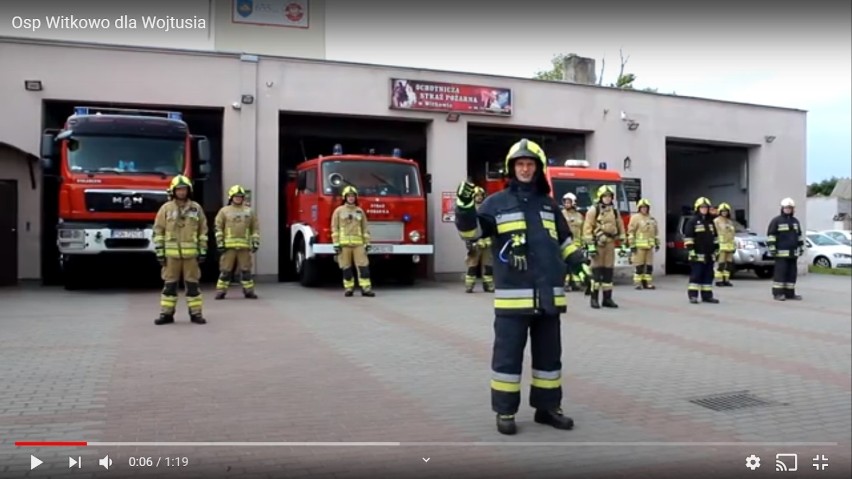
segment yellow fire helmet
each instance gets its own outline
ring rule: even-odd
[[[485,189],[479,186],[476,186],[474,189],[474,196],[483,196],[483,198],[486,194]]]
[[[351,185],[347,185],[349,186],[344,187],[341,194],[343,198],[350,194],[355,195],[357,198],[358,194],[357,188]]]
[[[603,185],[598,188],[596,193],[596,197],[599,202],[604,196],[609,195],[615,198],[615,191],[613,187],[609,185]]]
[[[724,202],[719,204],[718,208],[717,208],[720,213],[725,210],[727,210],[730,214],[731,210],[731,206],[727,203]]]
[[[191,193],[193,188],[192,183],[190,179],[183,175],[176,175],[172,180],[169,187],[169,193],[173,195],[175,190],[180,187],[184,187],[188,188]]]
[[[641,198],[637,203],[637,209],[643,206],[645,206],[649,208],[650,210],[651,205],[650,201],[646,198]]]
[[[698,210],[701,206],[705,206],[709,207],[713,204],[712,203],[709,198],[705,197],[700,197],[695,201],[694,206],[694,210]]]
[[[513,164],[515,160],[523,158],[533,159],[538,161],[542,174],[546,173],[547,165],[547,160],[544,150],[536,143],[527,139],[522,139],[511,146],[505,160],[505,171],[508,176],[513,177],[514,173]]]
[[[245,197],[246,195],[246,190],[240,185],[233,185],[228,191],[228,198],[229,200],[236,196],[241,196]]]

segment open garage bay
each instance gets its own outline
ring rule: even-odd
[[[363,477],[742,477],[749,454],[763,457],[762,471],[774,471],[774,453],[798,453],[799,470],[821,478],[850,476],[850,282],[844,277],[808,275],[799,283],[805,302],[773,302],[767,281],[743,279],[719,293],[721,305],[688,305],[683,278],[661,278],[658,291],[615,290],[622,309],[593,311],[581,295],[569,293],[569,312],[563,321],[565,409],[578,423],[574,431],[559,431],[533,423],[525,398],[519,418],[520,435],[508,439],[496,433],[488,389],[492,333],[491,296],[484,293],[466,295],[459,284],[426,283],[414,288],[378,289],[378,298],[344,298],[338,288],[304,289],[295,284],[260,284],[258,301],[235,299],[207,303],[207,326],[191,325],[183,315],[174,326],[153,326],[158,300],[157,292],[64,292],[60,287],[1,290],[0,348],[0,478],[30,474],[30,453],[46,462],[31,474],[54,475],[68,472],[68,456],[82,456],[84,468],[98,469],[95,461],[108,453],[116,464],[98,477],[165,474],[162,469],[129,467],[129,457],[189,457],[181,477]],[[14,448],[11,441],[316,441],[393,442],[401,445],[351,447],[92,447],[77,449]],[[810,460],[819,453],[829,459],[829,468],[816,474]]]

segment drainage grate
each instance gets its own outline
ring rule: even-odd
[[[729,411],[747,408],[764,407],[780,404],[774,401],[762,399],[752,394],[748,391],[738,391],[712,395],[690,399],[689,402],[716,411]]]

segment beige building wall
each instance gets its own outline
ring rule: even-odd
[[[0,100],[17,115],[0,115],[0,140],[37,155],[41,123],[41,102],[46,99],[61,99],[224,107],[223,185],[241,182],[253,190],[260,219],[264,225],[265,247],[259,253],[257,274],[277,275],[278,245],[278,111],[293,111],[420,119],[430,121],[427,133],[427,168],[433,176],[433,193],[429,200],[431,223],[430,237],[436,246],[435,273],[461,273],[464,248],[452,224],[440,222],[441,192],[452,191],[466,176],[467,122],[568,129],[592,132],[588,136],[586,156],[594,165],[605,160],[612,169],[620,169],[623,157],[630,156],[634,167],[626,176],[642,178],[644,194],[656,205],[665,205],[665,138],[681,138],[751,145],[749,198],[751,223],[765,225],[777,211],[777,201],[787,195],[802,203],[805,196],[805,113],[798,111],[550,82],[457,73],[267,57],[242,62],[238,55],[196,54],[48,44],[30,44],[0,40]],[[440,113],[394,111],[389,109],[389,82],[394,77],[513,88],[515,114],[512,118],[466,117],[456,123],[448,123]],[[44,92],[24,92],[23,79],[41,79],[45,84]],[[237,111],[229,107],[244,94],[254,94],[256,102]],[[631,132],[619,115],[622,111],[641,125]],[[772,144],[764,143],[766,134],[777,137]],[[660,267],[665,255],[657,255]]]

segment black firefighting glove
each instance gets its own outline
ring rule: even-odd
[[[218,251],[225,251],[225,245],[224,241],[217,241],[216,246]]]
[[[520,271],[525,271],[528,265],[526,253],[527,253],[527,248],[525,235],[521,234],[513,234],[511,239],[510,250],[510,260],[512,267]]]
[[[456,204],[459,208],[466,209],[472,208],[474,205],[474,195],[475,185],[468,181],[464,181],[458,186],[457,193]]]
[[[162,248],[156,248],[155,250],[157,259],[161,266],[165,266],[166,262],[166,259],[164,253],[164,249]]]
[[[469,254],[474,252],[477,248],[476,242],[472,241],[466,241],[465,243],[467,250]]]
[[[365,244],[365,252],[369,253],[370,252],[372,248],[371,244]]]
[[[260,245],[260,241],[256,239],[255,239],[251,241],[251,247],[252,253],[256,253],[259,249]]]
[[[340,253],[342,249],[340,245],[338,244],[334,244],[333,246],[335,254],[339,254]]]
[[[691,247],[688,251],[688,260],[691,261],[696,261],[697,259],[697,255],[696,251],[692,248]]]
[[[655,252],[658,252],[660,250],[660,246],[659,243],[656,243],[654,247]]]
[[[198,256],[197,259],[199,264],[203,264],[206,260],[206,251],[201,251]]]

